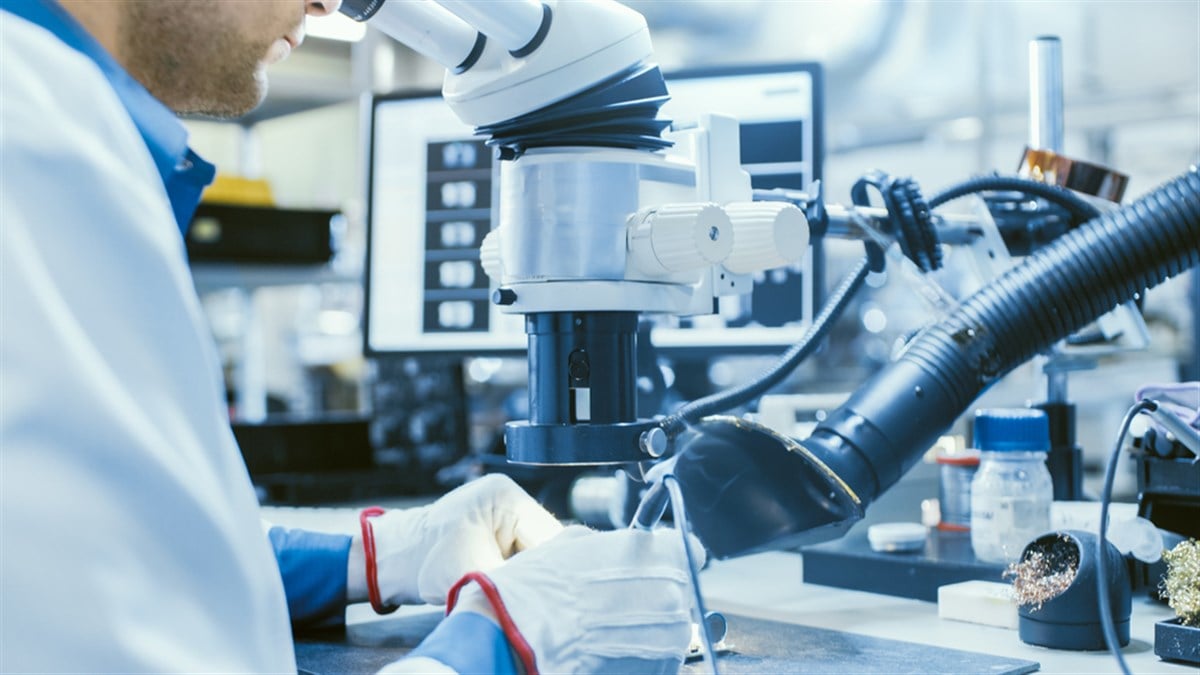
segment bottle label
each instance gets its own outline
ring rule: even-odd
[[[1022,497],[995,497],[973,500],[972,521],[973,541],[977,541],[990,552],[981,557],[1016,560],[1029,542],[1050,528],[1050,503],[1045,499]]]

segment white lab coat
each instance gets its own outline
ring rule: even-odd
[[[136,128],[97,66],[39,27],[0,11],[0,467],[0,671],[147,672],[296,672],[287,609],[277,564],[259,525],[254,491],[227,423],[218,358],[188,274],[182,241],[160,178]]]

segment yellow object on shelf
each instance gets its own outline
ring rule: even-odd
[[[214,181],[204,192],[202,196],[202,202],[248,206],[259,206],[268,207],[275,206],[269,182],[264,179],[252,179],[228,175],[218,175]]]

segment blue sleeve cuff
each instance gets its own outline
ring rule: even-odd
[[[347,596],[347,568],[349,552],[352,538],[347,535],[319,533],[273,526],[268,534],[276,556],[283,581],[291,621],[294,627],[310,627],[339,625],[343,622]]]
[[[479,614],[471,612],[453,613],[443,621],[410,653],[410,657],[425,657],[441,662],[463,675],[474,673],[492,673],[498,675],[518,675],[517,665],[507,640],[499,626],[491,620]]]

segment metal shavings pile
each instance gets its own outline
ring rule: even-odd
[[[1200,542],[1193,539],[1181,542],[1163,555],[1168,567],[1167,573],[1160,585],[1160,589],[1167,598],[1169,605],[1179,618],[1181,624],[1189,626],[1200,626]]]
[[[1061,534],[1049,543],[1038,542],[1028,547],[1024,556],[1018,563],[1010,563],[1002,578],[1013,579],[1013,595],[1020,606],[1030,606],[1032,611],[1040,610],[1045,603],[1066,591],[1075,579],[1079,565],[1079,552],[1075,542]]]

